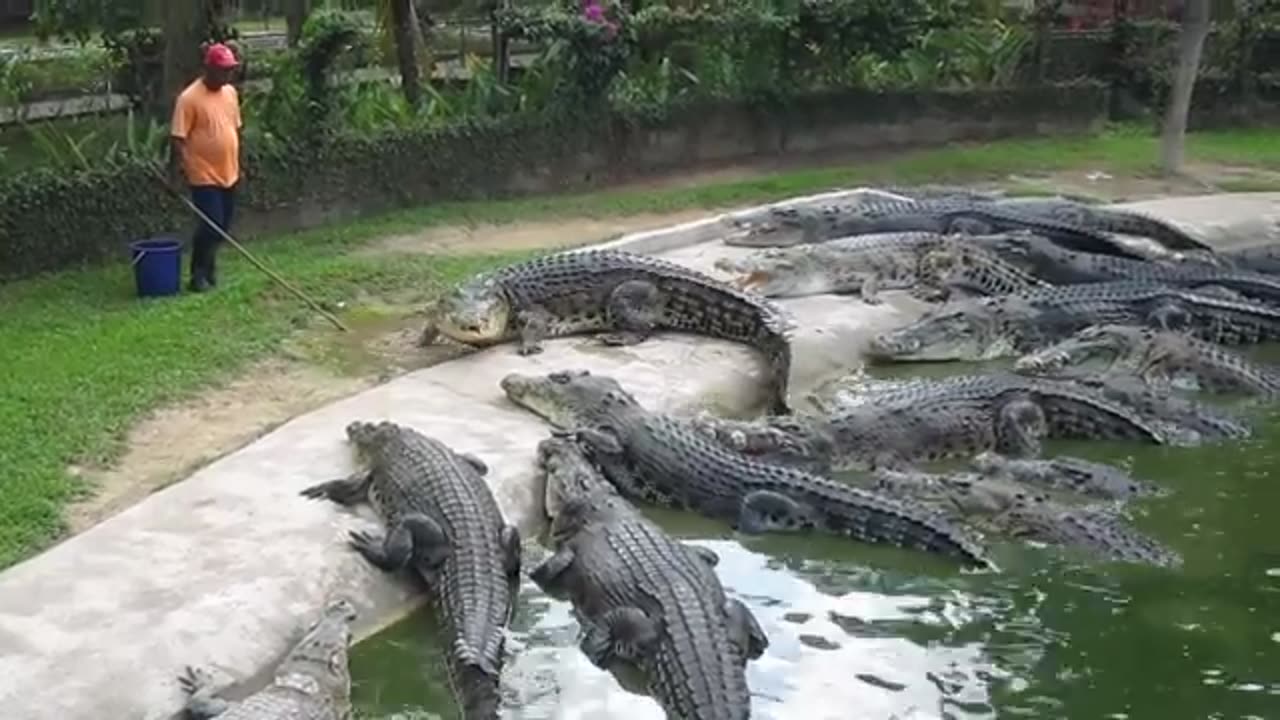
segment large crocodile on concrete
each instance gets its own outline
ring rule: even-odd
[[[561,428],[576,431],[596,463],[627,498],[671,506],[734,522],[743,532],[818,530],[873,543],[883,543],[943,554],[973,565],[990,566],[983,548],[948,524],[936,522],[934,514],[794,468],[754,461],[693,429],[687,421],[648,411],[614,379],[580,370],[566,370],[535,377],[512,373],[500,383],[509,399]]]
[[[351,422],[346,435],[369,461],[370,467],[347,478],[314,485],[302,491],[304,497],[329,500],[347,506],[367,501],[383,520],[388,530],[383,537],[363,531],[352,531],[350,545],[376,567],[392,573],[410,568],[423,578],[435,602],[445,642],[446,670],[463,716],[469,720],[499,717],[499,677],[505,661],[504,648],[506,628],[514,612],[521,560],[519,531],[505,521],[484,477],[489,470],[483,461],[471,455],[457,453],[445,444],[405,426],[385,422]]]
[[[875,304],[881,301],[878,296],[879,290],[904,290],[918,287],[920,280],[917,271],[921,257],[929,250],[942,244],[948,237],[934,233],[886,233],[850,237],[824,243],[763,250],[748,258],[736,259],[722,258],[716,262],[717,269],[738,274],[732,284],[767,297],[794,297],[827,293],[832,294],[858,293],[864,302]]]
[[[1198,263],[1138,260],[1101,254],[1076,251],[1062,247],[1047,239],[1028,233],[1019,233],[991,239],[987,244],[1004,259],[1040,279],[1058,285],[1118,281],[1122,280],[1165,284],[1172,286],[1194,288],[1207,286],[1225,288],[1248,297],[1273,302],[1280,300],[1280,279],[1267,275],[1204,265]]]
[[[1090,362],[1099,358],[1103,363],[1102,372],[1122,372],[1137,375],[1152,384],[1197,389],[1215,393],[1237,393],[1273,397],[1280,396],[1280,368],[1251,360],[1243,354],[1180,332],[1166,331],[1144,326],[1108,324],[1091,326],[1056,344],[1019,358],[1014,365],[1015,371],[1026,374],[1074,377],[1098,374]]]
[[[694,427],[734,449],[774,463],[825,471],[908,466],[920,462],[968,456],[991,450],[1018,457],[1039,456],[1042,438],[1083,439],[1124,439],[1159,444],[1169,441],[1166,429],[1132,407],[1073,382],[1019,377],[1011,372],[915,380],[868,395],[852,406],[836,407],[826,413],[747,421],[719,420],[699,415]]]
[[[825,243],[762,250],[748,259],[720,259],[715,265],[720,270],[739,273],[734,285],[770,297],[790,297],[829,293],[833,294],[858,293],[864,302],[877,304],[879,290],[907,290],[924,300],[935,301],[961,295],[984,295],[1001,294],[1048,285],[984,249],[981,245],[994,242],[1002,236],[964,236],[929,233],[888,233],[854,236]]]
[[[347,720],[351,718],[351,681],[348,659],[348,650],[352,636],[351,623],[356,619],[356,611],[350,601],[339,599],[329,604],[320,617],[281,661],[269,685],[239,701],[227,701],[214,690],[214,677],[205,669],[190,667],[179,678],[179,684],[188,697],[185,708],[188,718],[199,720]]]
[[[529,574],[536,584],[554,598],[571,601],[583,630],[580,648],[595,666],[613,673],[629,690],[640,690],[657,700],[670,718],[744,720],[750,716],[750,696],[745,674],[746,662],[761,657],[769,642],[753,613],[737,599],[728,599],[712,567],[719,561],[713,552],[678,542],[641,514],[603,478],[574,441],[564,436],[542,440],[537,449],[539,467],[546,480],[546,508],[552,519],[550,533],[554,554]]]
[[[1018,230],[1035,232],[1072,249],[1142,259],[1148,255],[1119,241],[1107,230],[1058,219],[1043,202],[1039,205],[1003,200],[991,202],[960,199],[915,201],[871,200],[843,211],[816,212],[800,209],[777,213],[746,231],[724,238],[727,245],[753,247],[784,246],[863,234],[898,232],[920,232],[982,234]],[[1187,236],[1175,249],[1191,249],[1211,253],[1211,248]],[[1125,222],[1117,224],[1131,231],[1136,224]]]
[[[479,276],[455,288],[444,300],[437,330],[451,339],[472,345],[484,346],[519,338],[521,355],[539,352],[543,338],[582,333],[611,331],[601,337],[606,344],[628,345],[640,342],[658,329],[683,331],[745,343],[757,348],[766,356],[771,413],[788,413],[787,394],[791,362],[790,319],[778,306],[757,295],[746,293],[690,268],[648,256],[609,250],[566,251],[518,263]]]
[[[1245,344],[1280,338],[1280,309],[1160,284],[1123,281],[1061,286],[996,297],[965,299],[942,307],[901,328],[879,334],[869,343],[868,354],[873,360],[895,362],[961,360],[981,360],[1023,355],[1057,342],[1093,324],[1124,323],[1183,330],[1207,341],[1228,344]]]
[[[916,471],[886,471],[876,473],[877,487],[883,491],[934,505],[958,523],[973,524],[989,532],[1010,537],[1078,548],[1112,561],[1139,563],[1171,568],[1179,567],[1183,562],[1177,552],[1144,535],[1125,522],[1117,512],[1101,506],[1076,506],[1054,500],[1047,495],[995,478],[963,473],[955,474],[935,474]]]

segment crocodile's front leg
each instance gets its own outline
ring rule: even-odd
[[[637,344],[649,337],[658,326],[661,319],[661,306],[662,298],[660,290],[653,283],[637,280],[631,280],[619,284],[611,292],[606,305],[606,316],[609,326],[615,331],[600,336],[600,341],[607,345],[624,346]]]
[[[644,653],[659,637],[657,626],[642,610],[634,607],[619,607],[606,612],[595,621],[586,626],[580,647],[592,664],[603,670],[608,670],[618,661],[635,664],[642,658]]]
[[[387,572],[394,572],[405,568],[412,562],[425,572],[435,569],[448,557],[451,547],[443,528],[427,515],[413,514],[401,517],[384,537],[365,531],[351,531],[349,544],[373,565]]]
[[[188,666],[178,678],[179,685],[188,696],[185,706],[187,716],[193,720],[206,720],[216,717],[229,709],[229,703],[215,694],[212,678],[206,670]]]
[[[544,349],[542,343],[550,334],[550,329],[554,319],[551,314],[541,307],[533,307],[516,312],[515,325],[519,341],[517,351],[519,355],[526,356],[541,353]]]
[[[768,639],[758,621],[753,614],[739,599],[727,599],[725,606],[725,610],[732,640],[739,648],[745,660],[755,660],[762,656],[769,645]]]
[[[735,528],[746,534],[760,534],[768,532],[792,532],[810,527],[813,523],[810,510],[785,494],[767,490],[758,490],[749,493],[742,499]]]
[[[326,499],[344,506],[349,506],[366,501],[374,473],[370,470],[356,472],[346,478],[329,481],[305,488],[298,494],[311,499]]]
[[[882,304],[883,300],[879,295],[881,287],[881,281],[879,273],[873,271],[864,276],[859,288],[859,294],[860,298],[865,304],[874,305]]]
[[[574,552],[569,546],[563,546],[530,572],[530,578],[549,596],[555,599],[563,601],[569,598],[568,575],[576,557]]]

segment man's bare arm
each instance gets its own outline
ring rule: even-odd
[[[170,149],[169,178],[172,184],[177,188],[181,188],[183,185],[184,177],[182,171],[182,160],[184,155],[185,145],[185,139],[177,136],[170,136]]]

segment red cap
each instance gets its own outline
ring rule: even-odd
[[[237,67],[239,63],[231,49],[226,45],[222,43],[214,43],[206,49],[204,57],[204,64],[208,67],[222,69],[229,69]]]

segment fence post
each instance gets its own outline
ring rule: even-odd
[[[499,22],[499,13],[506,10],[510,5],[510,0],[493,0],[490,10],[490,21],[493,50],[492,57],[497,81],[504,84],[508,82],[510,65],[509,40],[501,28]]]

